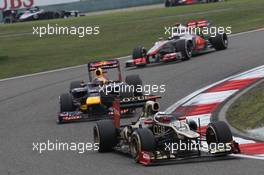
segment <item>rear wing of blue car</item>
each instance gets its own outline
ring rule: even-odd
[[[121,65],[120,64],[118,60],[108,60],[104,61],[100,61],[92,62],[88,63],[88,70],[89,72],[94,71],[99,68],[104,69],[112,69],[117,68]]]

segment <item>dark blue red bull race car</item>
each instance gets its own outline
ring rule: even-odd
[[[142,81],[138,75],[128,75],[124,81],[123,80],[120,67],[120,64],[118,60],[109,60],[103,61],[92,62],[88,64],[88,74],[89,80],[87,84],[84,80],[77,81],[73,81],[70,85],[69,92],[61,94],[59,100],[60,107],[60,111],[57,117],[57,123],[67,123],[77,121],[85,121],[98,120],[104,118],[108,118],[112,116],[113,112],[112,103],[115,98],[121,98],[121,110],[122,116],[133,116],[136,111],[135,109],[144,106],[145,102],[149,100],[154,100],[160,97],[151,95],[146,95],[142,92],[136,91],[134,87],[142,86]]]

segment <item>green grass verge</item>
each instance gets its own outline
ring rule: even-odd
[[[131,54],[131,50],[139,44],[149,47],[159,37],[164,35],[164,27],[173,25],[177,21],[184,22],[194,19],[208,19],[214,22],[214,24],[221,26],[232,26],[233,33],[264,27],[264,1],[254,0],[232,0],[224,2],[177,7],[173,8],[163,8],[132,12],[122,12],[100,15],[83,17],[74,19],[60,20],[40,21],[7,25],[0,25],[0,78],[15,76],[69,66],[83,64],[95,59],[103,59],[127,55]],[[79,38],[76,36],[52,36],[41,38],[32,35],[32,26],[46,26],[48,22],[51,26],[57,24],[61,26],[82,26],[99,25],[101,29],[101,34],[97,36],[88,36],[84,38]]]
[[[238,129],[242,131],[244,130],[257,128],[262,127],[264,126],[264,82],[241,97],[233,104],[231,106],[227,112],[227,119],[231,125]]]

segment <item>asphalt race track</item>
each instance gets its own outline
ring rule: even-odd
[[[175,174],[184,175],[196,174],[205,175],[213,174],[216,175],[225,175],[229,174],[236,175],[260,175],[264,174],[264,161],[251,159],[236,159],[221,161],[183,164],[149,167],[145,167],[135,164],[131,158],[121,155],[112,153],[102,154],[95,152],[87,152],[83,154],[79,154],[76,152],[44,152],[42,155],[32,150],[32,143],[35,142],[59,141],[68,142],[93,142],[92,133],[93,122],[76,123],[63,125],[56,125],[56,114],[58,111],[58,97],[62,92],[66,92],[71,81],[82,79],[86,79],[87,71],[85,67],[74,69],[5,81],[0,81],[0,154],[0,175],[14,174],[25,175],[49,175],[53,174],[74,175],[84,174],[95,175],[118,175],[129,174],[138,175],[147,174],[152,175],[156,174],[161,175]],[[264,49],[263,45],[264,37],[264,31],[262,31],[235,36],[230,39],[230,49],[220,52],[215,52],[195,57],[189,61],[148,67],[140,69],[131,69],[124,74],[140,74],[145,83],[158,84],[166,84],[166,92],[160,102],[163,110],[165,109],[183,97],[198,89],[232,75],[264,64]]]

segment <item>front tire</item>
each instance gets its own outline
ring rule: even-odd
[[[95,126],[93,131],[94,137],[94,143],[98,143],[99,144],[99,148],[98,152],[110,152],[114,149],[113,148],[117,143],[117,135],[113,120],[100,120],[102,121],[98,121]]]
[[[147,51],[144,47],[140,46],[135,48],[134,49],[132,55],[132,59],[134,60],[139,58],[143,58],[146,57],[147,53]],[[144,67],[147,65],[145,64],[139,64],[141,65],[136,65],[136,67]],[[146,60],[147,64],[149,62],[147,57]]]
[[[153,133],[147,128],[140,128],[133,132],[133,133],[131,137],[130,149],[132,157],[133,157],[136,162],[140,161],[139,160],[141,151],[153,152],[154,151],[156,146],[155,145],[155,139]]]
[[[134,49],[132,54],[132,58],[134,59],[141,58],[146,56],[146,49],[144,47],[140,46],[139,46],[135,48]]]
[[[228,143],[232,142],[233,138],[232,133],[229,127],[226,123],[222,121],[217,121],[219,122],[211,123],[209,124],[206,133],[206,139],[209,146],[212,143]]]
[[[60,96],[60,111],[63,112],[70,112],[75,111],[75,107],[74,107],[72,98],[71,94],[67,93],[63,94]]]

